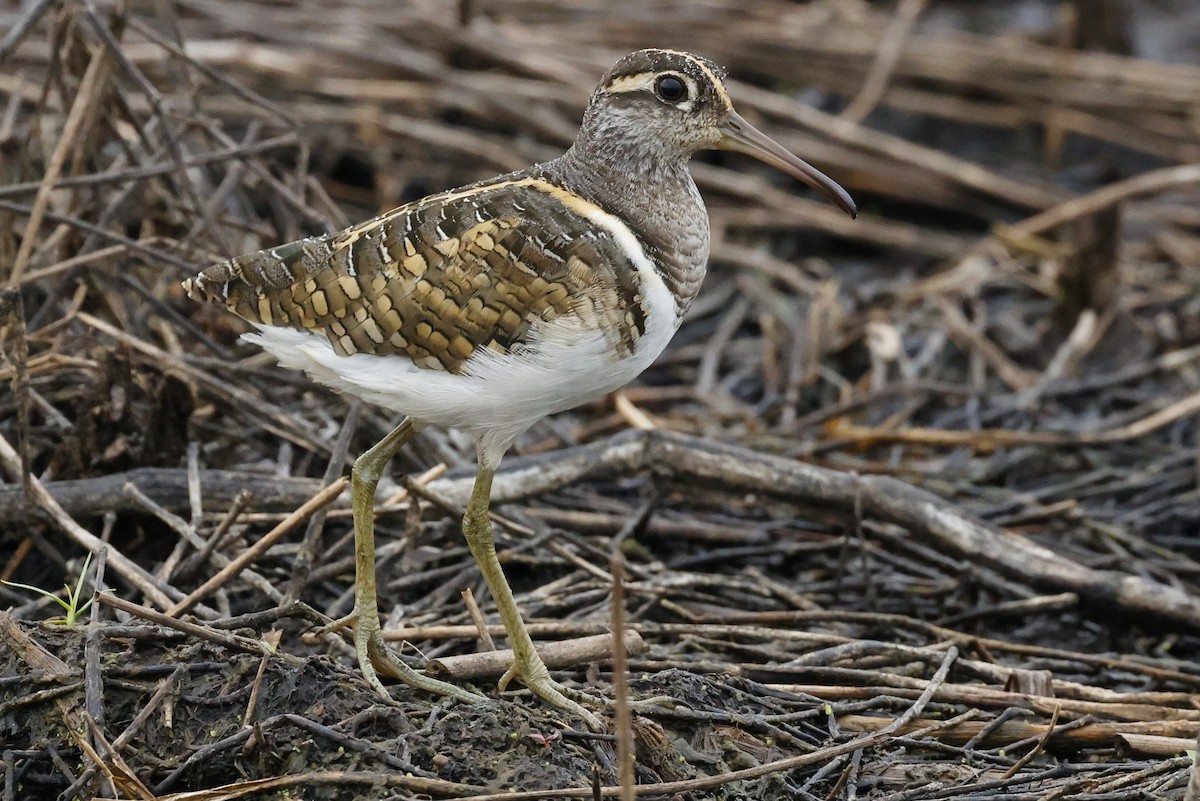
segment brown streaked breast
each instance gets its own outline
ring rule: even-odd
[[[590,202],[538,178],[510,178],[426,198],[335,234],[311,238],[242,256],[209,268],[183,284],[191,298],[220,303],[251,322],[323,332],[339,354],[405,355],[420,367],[458,372],[480,347],[506,354],[527,343],[534,325],[571,315],[608,336],[616,353],[630,353],[645,329],[648,304],[630,257],[610,232],[587,219]]]

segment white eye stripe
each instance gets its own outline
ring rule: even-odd
[[[653,89],[653,85],[658,73],[645,72],[613,79],[604,90],[610,94],[627,93]]]

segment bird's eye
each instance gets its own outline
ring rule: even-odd
[[[681,102],[687,98],[688,92],[687,87],[681,79],[673,75],[663,75],[657,79],[655,86],[655,90],[659,97],[665,101],[672,104]]]

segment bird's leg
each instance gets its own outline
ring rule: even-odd
[[[353,623],[355,649],[360,667],[365,678],[384,697],[390,697],[377,675],[376,670],[399,680],[412,687],[470,703],[482,701],[483,697],[459,687],[421,674],[399,660],[388,648],[383,640],[377,602],[374,530],[374,500],[377,486],[383,471],[397,451],[413,437],[418,428],[407,417],[387,436],[355,461],[352,472],[351,493],[354,523],[356,580],[354,612],[333,624],[330,628]]]
[[[488,585],[504,625],[510,646],[514,653],[514,665],[501,681],[502,686],[514,672],[530,690],[549,703],[583,719],[592,731],[604,731],[599,719],[565,694],[565,688],[551,678],[543,661],[535,649],[496,554],[493,525],[488,514],[494,470],[484,467],[481,463],[463,522],[463,532],[472,553]]]

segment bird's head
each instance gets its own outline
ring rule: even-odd
[[[705,58],[681,51],[649,49],[626,55],[606,73],[591,98],[580,135],[582,148],[653,161],[684,162],[699,150],[719,149],[745,153],[816,188],[833,203],[853,217],[857,211],[853,200],[838,184],[764,134],[737,113],[724,84],[724,71]]]

